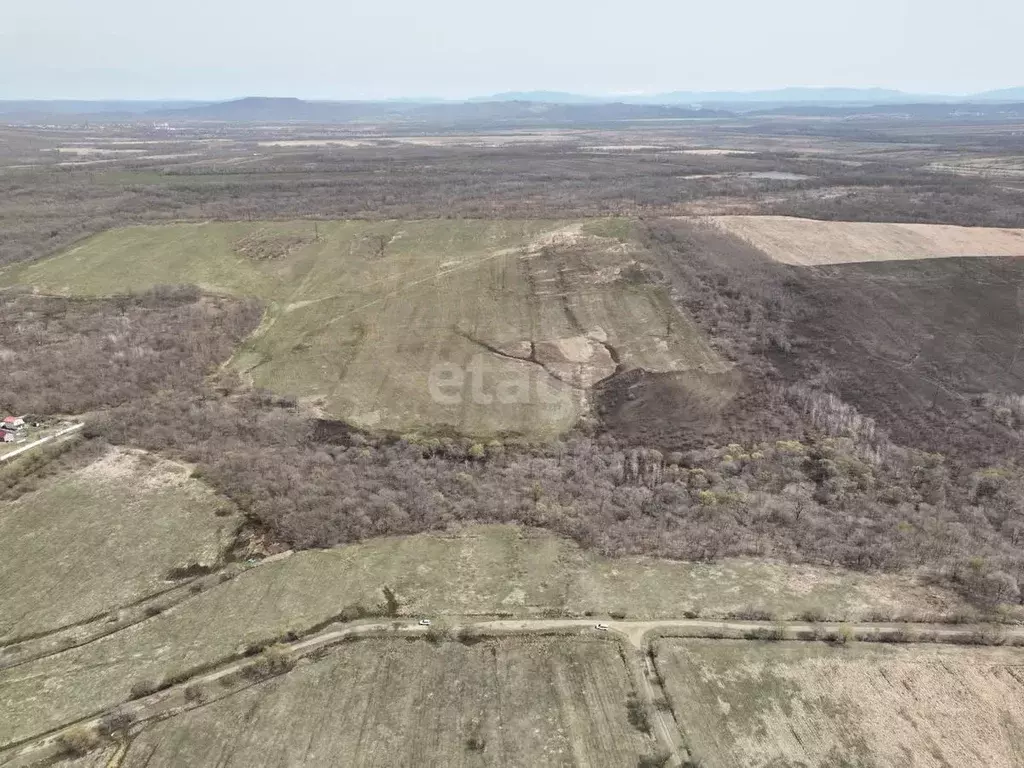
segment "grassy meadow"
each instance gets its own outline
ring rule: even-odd
[[[0,638],[8,639],[57,629],[124,606],[167,588],[170,570],[194,565],[218,566],[223,548],[229,545],[239,522],[229,502],[189,476],[189,468],[143,454],[113,450],[83,468],[61,473],[42,481],[38,489],[0,506]]]
[[[324,414],[363,427],[399,431],[450,429],[481,436],[511,432],[546,438],[570,428],[586,409],[589,387],[621,366],[655,371],[722,370],[728,367],[710,348],[690,320],[673,305],[664,286],[631,269],[639,252],[626,219],[493,221],[473,220],[198,223],[132,227],[104,232],[52,258],[9,268],[0,274],[0,286],[29,286],[46,293],[98,296],[168,284],[195,283],[207,291],[260,298],[268,305],[263,323],[234,358],[234,366],[255,384],[298,399]]]

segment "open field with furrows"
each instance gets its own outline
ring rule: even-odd
[[[602,559],[550,534],[508,526],[469,526],[462,535],[394,537],[329,550],[303,552],[254,568],[191,597],[160,614],[91,643],[0,672],[0,708],[10,714],[0,722],[0,746],[113,706],[127,698],[134,683],[160,680],[222,659],[256,644],[329,621],[349,606],[377,607],[384,602],[383,586],[395,590],[401,616],[478,615],[542,616],[623,613],[630,618],[678,618],[690,611],[704,617],[721,617],[753,607],[783,620],[813,608],[832,618],[862,619],[874,615],[924,618],[964,608],[962,602],[946,590],[927,586],[905,576],[871,574],[742,560],[700,564],[641,558]]]
[[[665,640],[656,642],[657,667],[666,684],[669,700],[694,755],[708,768],[759,768],[782,765],[887,767],[892,766],[978,766],[1006,768],[1024,763],[1024,652],[1009,649],[863,645],[837,647],[816,643],[709,640]]]
[[[133,741],[122,766],[275,766],[279,765],[340,766],[541,766],[590,765],[635,767],[640,757],[654,752],[655,742],[630,724],[626,708],[632,686],[616,642],[597,640],[519,639],[483,642],[470,646],[449,642],[436,647],[424,641],[365,640],[343,646],[314,663],[305,663],[282,677],[147,728]]]
[[[719,216],[708,219],[716,226],[747,241],[779,262],[797,265],[820,265],[860,262],[971,256],[1024,256],[1024,229],[1006,229],[983,227],[965,227],[931,224],[820,221],[783,216]]]
[[[972,176],[978,176],[1009,179],[1019,179],[1024,177],[1024,156],[1018,155],[1007,155],[991,157],[974,157],[968,156],[929,163],[926,167],[930,170]]]
[[[168,588],[168,572],[193,565],[216,566],[239,522],[229,502],[189,476],[189,468],[146,455],[113,449],[87,466],[43,480],[39,488],[13,501],[0,504],[0,638],[7,640],[66,626],[121,607]]]
[[[566,430],[583,413],[591,386],[622,367],[662,371],[727,369],[670,299],[666,289],[634,264],[638,252],[628,221],[611,219],[592,221],[428,221],[187,224],[114,230],[100,235],[52,259],[9,269],[0,276],[0,285],[29,285],[45,292],[100,295],[170,283],[193,282],[208,290],[262,298],[270,304],[262,325],[235,358],[235,365],[257,385],[296,397],[329,415],[363,427],[405,431],[449,427],[480,436],[509,431],[545,437]]]

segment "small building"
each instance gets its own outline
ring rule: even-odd
[[[3,429],[0,429],[0,442],[5,443],[15,442],[16,436],[14,432]]]
[[[22,429],[25,425],[25,421],[23,418],[14,416],[7,416],[3,418],[1,426],[5,429]]]

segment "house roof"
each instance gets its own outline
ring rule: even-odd
[[[6,416],[3,420],[4,423],[12,423],[23,420],[20,417],[10,416]]]

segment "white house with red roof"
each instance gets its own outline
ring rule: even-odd
[[[20,430],[25,426],[25,422],[23,418],[14,416],[5,416],[0,424],[0,427],[9,430]]]

